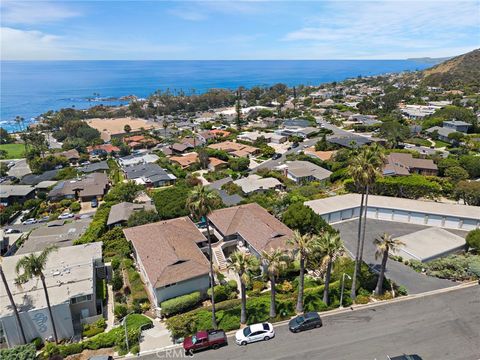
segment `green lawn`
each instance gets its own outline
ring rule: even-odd
[[[436,140],[435,143],[435,148],[447,147],[450,146],[450,143],[439,140]]]
[[[11,159],[22,158],[24,155],[24,145],[22,144],[17,144],[13,143],[15,144],[1,144],[0,146],[0,150],[3,150],[7,152],[6,156],[3,158],[7,159]]]

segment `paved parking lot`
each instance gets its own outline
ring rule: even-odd
[[[430,277],[416,272],[409,267],[397,261],[389,260],[387,264],[386,276],[396,282],[397,284],[405,286],[410,294],[414,294],[443,288],[455,285],[452,281]],[[381,259],[375,260],[375,247],[373,243],[374,238],[386,232],[396,237],[403,236],[429,227],[426,226],[387,221],[368,219],[365,240],[365,245],[363,258],[365,262],[376,269],[380,268]],[[351,220],[331,225],[339,231],[347,249],[351,254],[355,253],[356,248],[358,224],[358,220]],[[465,237],[467,233],[465,231],[445,229],[448,231],[460,236]]]
[[[43,226],[39,227],[31,232],[28,239],[25,241],[16,253],[17,254],[24,254],[42,250],[49,245],[55,245],[61,247],[73,245],[73,241],[82,235],[92,220],[92,218],[86,218],[84,219],[74,220],[67,222],[63,225],[59,226],[54,226],[48,227],[45,223]]]

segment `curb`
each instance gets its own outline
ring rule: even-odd
[[[407,301],[430,296],[438,294],[450,292],[465,288],[471,288],[469,287],[479,286],[478,281],[473,281],[464,283],[449,287],[422,293],[404,296],[388,300],[382,300],[366,304],[352,305],[348,307],[335,309],[319,313],[321,317],[327,317],[354,311],[357,311],[372,308],[385,305]],[[164,347],[140,352],[139,355],[147,355],[176,348],[181,348],[182,344],[174,344]],[[289,319],[273,323],[274,327],[286,326],[293,317]],[[138,355],[129,355],[127,356],[116,356],[115,359],[127,359],[136,358]],[[234,335],[239,329],[226,332],[226,336],[229,337]]]

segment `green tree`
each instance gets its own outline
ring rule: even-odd
[[[464,134],[460,132],[455,132],[448,134],[448,138],[454,142],[455,144],[459,144],[465,137],[465,134]]]
[[[355,267],[352,282],[351,297],[353,301],[356,296],[356,286],[357,274],[362,262],[364,242],[366,226],[366,212],[368,205],[368,196],[370,187],[381,174],[384,163],[384,153],[380,147],[375,144],[362,149],[357,155],[353,157],[348,167],[348,172],[352,175],[356,188],[362,193],[361,197],[360,212],[358,224],[357,241],[355,257]]]
[[[105,201],[110,202],[117,202],[115,203],[124,202],[133,202],[139,191],[143,190],[143,186],[136,183],[132,181],[130,181],[123,183],[119,183],[110,189],[109,193],[105,197]]]
[[[466,241],[467,246],[468,250],[472,250],[478,252],[480,252],[480,229],[476,229],[472,230],[467,234]]]
[[[14,138],[2,127],[0,127],[0,144],[6,144],[14,142]]]
[[[307,261],[309,257],[312,253],[312,245],[313,239],[310,234],[306,234],[302,235],[299,231],[295,230],[293,236],[289,239],[287,243],[292,246],[292,253],[294,257],[298,260],[300,265],[300,269],[296,310],[297,313],[302,313],[303,311],[304,280],[305,272],[305,266]]]
[[[14,300],[8,283],[7,282],[5,275],[3,271],[2,264],[3,258],[0,257],[0,276],[1,278],[9,300],[11,309],[13,309],[14,313],[20,332],[21,337],[24,344],[28,343],[27,342],[24,330],[23,325],[20,318],[17,306]]]
[[[237,98],[235,107],[236,115],[236,122],[237,130],[240,131],[241,131],[242,125],[242,111],[240,102],[241,100],[241,95],[240,88],[237,92]]]
[[[20,284],[24,283],[33,278],[40,278],[42,283],[52,326],[55,342],[57,345],[58,341],[57,331],[50,303],[50,301],[44,273],[49,255],[58,249],[54,246],[48,246],[40,254],[32,253],[19,259],[16,265],[17,281]],[[19,273],[23,270],[22,274]]]
[[[383,294],[383,287],[384,275],[386,268],[388,257],[389,252],[396,253],[400,247],[405,245],[403,242],[397,239],[393,239],[390,234],[384,233],[383,235],[375,239],[373,243],[376,247],[375,257],[376,259],[380,257],[382,258],[380,273],[378,279],[375,291],[375,294],[378,296]]]
[[[160,220],[160,218],[156,211],[150,210],[151,211],[141,210],[139,211],[134,211],[132,215],[129,218],[127,222],[127,227],[132,227],[146,224],[155,222]]]
[[[209,252],[210,278],[212,313],[212,325],[215,330],[217,326],[215,311],[214,288],[215,282],[213,266],[213,253],[211,244],[210,223],[209,225],[208,215],[215,209],[221,207],[221,200],[216,192],[209,188],[199,185],[198,184],[191,192],[186,202],[187,206],[191,213],[194,219],[206,222],[207,230],[207,236]]]
[[[464,156],[460,156],[459,161],[461,166],[469,173],[471,179],[472,178],[476,178],[480,177],[480,156],[470,155],[462,155]]]
[[[398,146],[399,142],[403,142],[410,134],[410,129],[406,126],[402,124],[398,121],[384,121],[380,127],[380,136],[381,136],[388,140],[392,147],[394,148]]]
[[[473,206],[480,206],[480,182],[476,181],[460,181],[455,188],[454,195],[457,201],[458,200],[462,199],[465,204]]]
[[[315,151],[327,151],[329,148],[329,146],[326,139],[326,134],[324,133],[321,138],[315,145]]]
[[[462,180],[465,180],[469,178],[469,174],[466,170],[459,166],[455,166],[448,168],[445,172],[445,176],[449,178],[453,183],[456,183]]]
[[[252,273],[258,269],[258,261],[256,257],[249,253],[242,251],[234,251],[227,260],[228,265],[227,266],[228,269],[234,271],[238,275],[240,280],[241,298],[241,309],[240,322],[242,325],[246,324],[247,319],[246,308],[246,286],[251,281]],[[212,291],[212,297],[213,295],[213,289]]]
[[[448,168],[453,167],[460,166],[459,161],[456,159],[452,157],[447,157],[449,158],[442,159],[439,161],[437,165],[440,177],[441,176],[445,176],[445,172]]]
[[[319,252],[321,256],[322,260],[321,267],[326,269],[325,278],[323,298],[323,302],[329,306],[329,288],[332,270],[333,263],[336,257],[340,255],[344,248],[343,243],[338,233],[330,232],[326,232],[319,236],[314,236],[312,244],[313,249]]]
[[[198,152],[198,157],[200,165],[202,169],[207,169],[209,165],[209,156],[208,152],[204,149],[200,149]]]
[[[250,162],[249,158],[243,157],[239,157],[237,158],[231,158],[228,160],[229,166],[233,171],[237,171],[240,172],[248,170]]]
[[[333,231],[333,228],[319,215],[314,212],[310,207],[306,206],[301,202],[296,202],[291,204],[283,214],[282,218],[282,222],[290,228],[294,230],[298,230],[302,235],[309,234],[319,234],[325,231]]]
[[[130,125],[128,124],[127,123],[124,127],[124,132],[128,134],[128,133],[132,132],[130,131],[132,130]]]
[[[265,266],[267,275],[268,275],[270,282],[270,291],[271,295],[270,310],[270,318],[276,318],[276,304],[275,300],[276,294],[276,288],[275,290],[276,280],[281,272],[285,270],[288,264],[288,258],[284,252],[280,249],[272,249],[269,251],[263,251],[261,256],[264,267]]]

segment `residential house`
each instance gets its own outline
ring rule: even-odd
[[[57,201],[65,198],[72,199],[79,199],[83,202],[90,201],[94,199],[100,199],[107,193],[109,186],[108,176],[104,173],[97,173],[86,174],[83,178],[79,179],[61,181],[56,185],[53,188],[48,195],[49,200]]]
[[[231,194],[233,195],[228,194],[225,190],[222,189],[222,186],[228,183],[233,182],[233,179],[229,176],[222,179],[212,182],[206,186],[211,189],[212,189],[217,192],[217,193],[220,197],[223,203],[227,206],[229,206],[238,205],[243,199],[240,195],[236,194]]]
[[[20,184],[27,185],[36,185],[41,182],[45,181],[49,181],[54,179],[59,171],[59,169],[52,169],[54,170],[49,170],[44,172],[41,174],[29,174],[21,178]]]
[[[452,129],[457,132],[467,133],[469,128],[471,127],[471,124],[466,122],[454,119],[452,120],[443,122],[443,127],[445,128]]]
[[[77,150],[76,149],[72,149],[70,150],[56,153],[52,154],[57,157],[64,157],[72,164],[77,164],[80,158],[80,156]]]
[[[215,237],[221,239],[219,244],[214,247],[222,250],[222,252],[214,251],[215,259],[220,269],[225,268],[225,258],[235,251],[248,251],[260,259],[262,251],[268,251],[272,249],[288,249],[287,240],[292,237],[293,231],[269,213],[262,207],[256,203],[250,203],[233,207],[216,210],[207,216]]]
[[[99,318],[96,314],[102,314],[102,299],[96,299],[96,283],[105,277],[105,269],[102,259],[102,242],[92,243],[74,246],[62,247],[48,256],[44,273],[51,307],[59,339],[70,339],[81,331],[83,323],[89,323]],[[4,257],[2,267],[15,303],[16,303],[25,334],[28,343],[36,338],[53,340],[53,330],[43,288],[38,278],[34,278],[19,286],[14,286],[17,275],[15,268],[18,261],[27,254]],[[5,343],[10,347],[22,344],[22,337],[14,313],[2,282],[0,282],[0,338],[0,343]]]
[[[327,161],[331,159],[336,153],[336,151],[335,150],[329,151],[316,151],[314,146],[307,148],[304,151],[305,154],[311,156],[311,157],[319,159],[323,161]]]
[[[198,155],[196,152],[192,152],[179,156],[174,156],[170,157],[170,161],[178,165],[183,169],[186,169],[193,165],[198,163]]]
[[[263,133],[257,131],[253,131],[251,132],[245,132],[241,134],[237,137],[237,139],[248,142],[252,143],[256,141],[259,137],[264,137],[267,142],[270,143],[274,143],[279,144],[287,141],[287,137],[278,133]]]
[[[209,157],[209,162],[208,167],[209,171],[218,171],[224,169],[228,167],[228,162],[222,160],[217,158],[211,157]]]
[[[383,175],[402,175],[419,174],[427,176],[435,176],[438,172],[438,168],[436,164],[430,159],[425,159],[413,158],[412,154],[406,153],[390,153],[386,159],[386,164],[383,171]]]
[[[152,138],[148,138],[142,135],[136,135],[132,136],[123,138],[124,143],[128,145],[130,147],[134,149],[136,149],[152,147],[158,143],[158,141]]]
[[[110,155],[114,153],[118,154],[120,152],[120,148],[111,144],[100,144],[102,145],[88,146],[87,148],[87,152],[88,152],[90,156],[97,156]]]
[[[136,153],[138,154],[134,154],[123,157],[118,159],[118,162],[121,167],[126,167],[141,164],[155,163],[159,158],[156,154],[148,153]]]
[[[332,173],[332,172],[308,161],[287,161],[285,165],[281,165],[277,168],[284,171],[285,176],[297,183],[304,183],[312,181],[324,181],[328,179]]]
[[[334,144],[339,145],[343,147],[352,148],[363,147],[361,146],[367,145],[373,142],[373,140],[369,138],[363,136],[352,134],[348,135],[347,134],[343,135],[336,135],[328,137],[327,138],[327,142]]]
[[[130,217],[134,212],[143,210],[148,211],[157,211],[154,205],[149,203],[141,204],[142,203],[121,202],[121,203],[113,205],[110,210],[109,216],[107,222],[107,227],[121,226],[125,225]]]
[[[226,141],[221,143],[213,144],[209,145],[208,147],[213,149],[225,151],[231,155],[237,157],[248,157],[252,155],[260,154],[260,149],[247,145],[230,141]]]
[[[424,130],[431,135],[431,136],[436,133],[437,138],[440,140],[451,143],[453,140],[449,138],[449,135],[453,133],[458,132],[466,133],[471,125],[471,124],[462,121],[454,120],[449,121],[444,121],[442,127],[436,126]]]
[[[237,180],[233,181],[233,183],[241,187],[243,193],[248,195],[253,193],[262,192],[272,189],[278,189],[282,188],[282,183],[278,179],[270,177],[262,178],[260,175],[252,174],[247,177],[241,178]]]
[[[141,164],[143,163],[126,167],[123,169],[127,179],[135,181],[138,184],[146,185],[148,187],[156,187],[174,184],[176,179],[174,175],[169,173],[157,164],[149,163]]]
[[[140,270],[141,277],[146,285],[150,300],[158,306],[165,300],[198,291],[205,294],[210,285],[209,272],[209,263],[201,248],[207,251],[207,239],[191,220],[187,216],[174,219],[123,229],[126,239],[132,243],[134,256]]]
[[[98,162],[94,162],[77,168],[79,172],[87,173],[98,172],[102,172],[106,173],[109,169],[109,167],[107,161],[102,161]]]
[[[12,205],[16,203],[18,204],[22,204],[27,200],[35,198],[35,188],[30,185],[8,185],[0,184],[0,204],[4,206]]]

